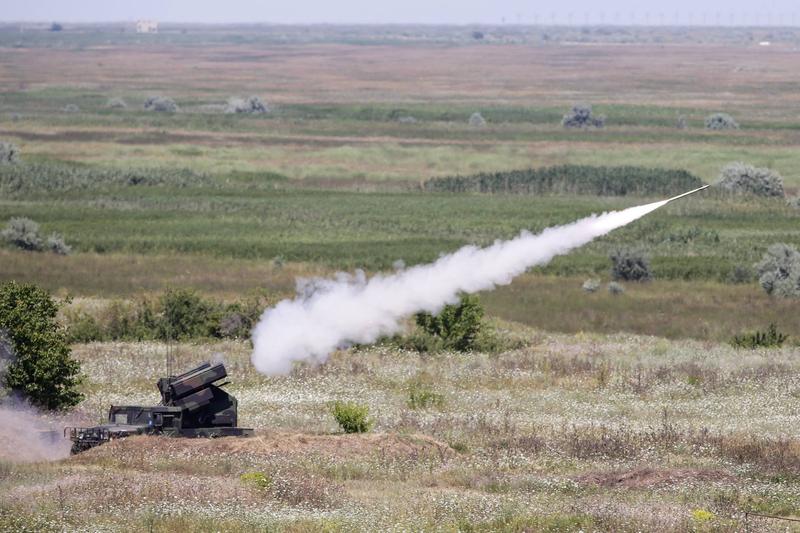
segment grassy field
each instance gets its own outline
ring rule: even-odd
[[[651,28],[171,26],[154,36],[138,36],[125,26],[66,25],[62,33],[0,24],[0,139],[20,146],[23,165],[35,165],[20,183],[0,177],[0,226],[14,216],[39,221],[43,235],[60,232],[74,252],[66,256],[0,247],[0,279],[38,283],[79,309],[158,295],[167,287],[187,287],[229,303],[264,288],[272,301],[294,294],[296,280],[362,268],[369,274],[427,262],[467,244],[485,245],[601,212],[658,200],[638,197],[426,193],[420,183],[434,177],[570,164],[684,169],[713,184],[722,166],[737,160],[779,171],[791,198],[800,192],[798,32],[780,28],[710,29]],[[411,353],[383,345],[342,350],[322,367],[299,366],[289,376],[265,378],[250,365],[248,342],[199,341],[170,347],[150,342],[75,344],[84,371],[86,400],[69,416],[69,423],[95,424],[112,404],[154,403],[166,351],[175,351],[178,368],[223,356],[240,403],[240,420],[258,431],[254,440],[189,441],[142,438],[114,442],[76,457],[20,463],[13,452],[26,446],[0,431],[0,530],[19,531],[391,531],[784,531],[793,524],[743,515],[746,511],[789,517],[800,515],[800,469],[797,301],[767,297],[754,279],[731,283],[734,268],[751,269],[773,242],[800,245],[800,210],[781,199],[724,196],[713,189],[666,207],[480,297],[499,335],[516,347],[499,353]],[[611,250],[634,247],[651,256],[655,282],[626,284],[620,296],[607,291]],[[328,409],[335,399],[368,404],[376,425],[368,435],[341,435]],[[734,350],[731,336],[773,324],[791,337],[783,349]],[[573,131],[559,125],[563,114],[582,101],[608,117],[603,130]],[[224,114],[228,97],[258,95],[272,108],[265,116]],[[143,111],[144,98],[158,94],[175,98],[181,112],[166,114]],[[734,116],[741,128],[716,132],[703,129],[704,117],[721,110]],[[409,387],[420,385],[441,400],[422,410],[409,404]],[[589,276],[603,282],[596,294],[580,289]],[[486,118],[485,128],[467,124],[475,110]],[[107,108],[111,97],[123,97],[127,109]]]
[[[800,513],[797,477],[800,472],[800,448],[786,430],[797,425],[798,348],[741,353],[721,344],[620,335],[556,335],[500,323],[500,328],[525,346],[500,355],[448,354],[429,356],[378,348],[340,352],[323,368],[298,367],[290,376],[268,379],[256,373],[248,361],[249,347],[243,344],[178,345],[175,350],[178,368],[222,352],[234,383],[229,388],[240,400],[240,422],[257,427],[257,438],[189,441],[150,437],[118,441],[56,463],[4,464],[0,472],[0,528],[26,530],[227,531],[277,530],[296,531],[410,530],[685,531],[784,531],[785,523],[750,517],[745,527],[744,511],[788,515]],[[80,345],[75,348],[92,387],[78,414],[93,423],[110,403],[152,403],[158,398],[154,383],[162,371],[165,345],[141,343]],[[353,400],[368,404],[376,424],[372,434],[340,435],[327,407],[333,400]],[[409,387],[414,382],[441,396],[439,403],[419,410],[409,407]],[[254,474],[266,480],[262,486],[249,481]]]

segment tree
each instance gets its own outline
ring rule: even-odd
[[[482,326],[482,320],[485,312],[476,295],[463,294],[458,304],[446,305],[439,314],[434,316],[429,313],[417,313],[415,322],[428,334],[441,338],[444,342],[446,348],[454,349],[460,351],[469,351],[475,348]]]
[[[52,32],[59,32],[63,30],[63,26],[59,23],[54,21],[51,25],[50,30]]]
[[[32,284],[19,284],[13,281],[0,286],[0,338],[5,338],[8,345],[4,351],[10,352],[11,360],[4,377],[5,385],[14,392],[23,396],[36,406],[50,410],[61,410],[78,404],[84,397],[76,388],[81,383],[80,363],[72,358],[70,349],[66,341],[65,333],[55,320],[59,306],[46,291]]]

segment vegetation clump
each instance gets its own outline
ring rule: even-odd
[[[408,396],[407,405],[411,410],[434,408],[441,408],[444,404],[444,396],[434,390],[431,377],[423,373],[419,375],[408,383],[407,388]]]
[[[123,109],[127,108],[127,104],[123,98],[119,97],[112,97],[107,101],[106,107],[110,109]]]
[[[624,293],[625,289],[623,285],[615,281],[613,281],[608,284],[608,290],[611,295],[617,296]]]
[[[775,324],[770,324],[766,331],[762,331],[758,330],[753,332],[749,332],[734,336],[730,343],[736,348],[749,349],[781,347],[786,342],[788,336],[778,331]]]
[[[0,166],[7,165],[12,165],[18,163],[19,159],[19,149],[13,144],[9,142],[4,142],[0,141]]]
[[[0,194],[8,196],[27,197],[35,193],[61,192],[77,190],[94,190],[113,187],[159,186],[186,187],[192,185],[205,185],[209,183],[208,177],[187,169],[173,168],[144,168],[104,169],[63,165],[41,164],[0,165]]]
[[[269,107],[257,96],[251,96],[248,98],[242,98],[234,97],[229,99],[225,108],[225,113],[232,114],[264,114],[270,111]]]
[[[369,411],[368,406],[352,402],[335,401],[331,407],[331,412],[341,429],[346,433],[367,433],[371,428],[373,423],[369,418]]]
[[[46,239],[44,248],[49,251],[58,255],[69,255],[71,252],[71,247],[65,242],[63,237],[59,234],[54,232]]]
[[[79,362],[72,358],[66,339],[65,333],[56,320],[59,307],[46,291],[32,284],[19,284],[12,281],[0,286],[0,331],[5,342],[11,344],[2,351],[11,353],[11,361],[5,372],[4,385],[38,407],[50,410],[66,409],[79,403],[84,397],[77,389],[81,381]]]
[[[619,167],[600,167],[577,165],[563,165],[559,166],[487,173],[480,173],[468,176],[456,176],[432,178],[424,182],[424,189],[433,192],[463,192],[525,194],[531,195],[566,194],[608,196],[627,196],[672,195],[702,186],[703,182],[696,176],[684,170],[623,166]]]
[[[785,297],[800,297],[800,252],[793,246],[782,243],[777,243],[770,246],[765,253],[760,262],[755,265],[757,275],[761,286],[770,295]]]
[[[68,113],[75,113],[80,112],[80,108],[76,104],[70,103],[65,105],[62,109],[63,112]]]
[[[711,130],[721,130],[738,129],[739,125],[733,118],[732,116],[726,113],[716,113],[706,117],[705,122],[705,128]]]
[[[470,126],[478,128],[486,126],[486,121],[480,112],[474,112],[469,118],[468,122]]]
[[[146,99],[143,106],[145,110],[150,111],[168,113],[175,113],[179,111],[179,108],[173,99],[169,97],[157,96],[151,96]]]
[[[605,124],[605,116],[599,115],[593,115],[592,106],[587,104],[579,104],[572,107],[569,113],[565,114],[562,120],[562,126],[566,128],[603,128]]]
[[[600,280],[593,278],[592,279],[588,279],[583,282],[582,287],[583,290],[588,293],[593,293],[598,290],[600,286]]]
[[[30,251],[38,251],[42,250],[42,240],[39,234],[39,224],[32,220],[24,217],[11,218],[6,227],[0,234],[4,240],[13,246],[20,249]]]
[[[622,248],[614,251],[609,256],[612,262],[611,275],[613,280],[617,281],[621,280],[626,281],[645,282],[653,279],[649,259],[642,252],[635,250]]]
[[[783,179],[778,173],[767,168],[759,168],[739,162],[735,162],[723,167],[718,184],[720,188],[729,192],[739,194],[749,194],[764,197],[785,197],[785,192],[783,184]]]
[[[416,324],[428,335],[440,340],[443,348],[464,352],[476,349],[483,324],[484,310],[476,295],[463,294],[457,304],[446,305],[436,316],[426,312],[416,314]]]

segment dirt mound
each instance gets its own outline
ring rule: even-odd
[[[369,456],[379,456],[394,459],[413,459],[432,456],[443,458],[448,457],[455,452],[447,445],[425,435],[402,435],[390,433],[325,435],[282,432],[258,432],[255,437],[245,438],[190,439],[148,436],[140,436],[121,439],[87,451],[80,455],[88,459],[106,456],[137,455],[155,453],[218,455],[254,455],[259,456],[316,454],[342,458],[353,458]]]
[[[645,488],[677,484],[696,481],[708,482],[732,480],[733,476],[721,470],[711,470],[682,468],[666,469],[639,468],[626,471],[592,472],[574,478],[580,483],[597,485],[612,488]]]

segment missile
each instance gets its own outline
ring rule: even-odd
[[[668,203],[681,198],[695,193],[704,189],[708,188],[710,185],[709,186],[708,184],[701,187],[682,194],[678,195],[667,200],[665,201]]]

